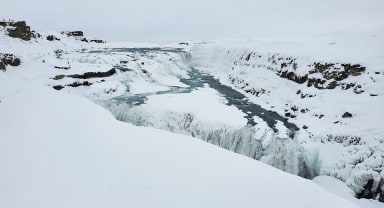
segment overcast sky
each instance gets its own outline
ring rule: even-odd
[[[129,0],[113,0],[101,1],[79,0],[13,0],[1,2],[0,18],[20,20],[25,20],[37,31],[58,30],[83,30],[87,35],[108,40],[139,41],[159,41],[200,39],[249,38],[260,36],[270,36],[305,35],[319,33],[326,33],[342,31],[370,31],[384,29],[384,0],[141,0],[137,1]]]

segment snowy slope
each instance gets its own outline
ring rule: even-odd
[[[3,89],[11,90],[24,89],[18,93],[3,100],[0,104],[0,124],[1,128],[0,151],[0,206],[9,208],[24,207],[196,207],[231,207],[257,205],[263,207],[339,207],[352,208],[356,206],[324,190],[312,182],[283,172],[253,160],[232,153],[192,138],[169,133],[159,130],[134,126],[116,121],[109,112],[82,98],[58,92],[38,84],[27,85],[14,79],[6,73],[1,73],[0,92],[5,93]]]

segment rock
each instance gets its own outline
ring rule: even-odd
[[[378,96],[378,94],[370,94],[370,96],[374,96],[372,97]]]
[[[295,81],[300,84],[302,84],[306,82],[307,82],[308,78],[308,75],[303,76],[302,77],[300,76],[296,76],[296,77]]]
[[[82,31],[65,31],[61,33],[64,34],[68,36],[79,37],[83,37],[83,35],[84,35]]]
[[[303,126],[302,128],[304,129],[308,129],[308,126],[304,125]]]
[[[374,186],[375,182],[373,179],[369,179],[363,189],[363,190],[358,193],[357,193],[356,197],[360,199],[360,198],[373,199],[377,198],[379,201],[384,202],[384,192],[381,188],[380,186],[376,188]],[[380,179],[380,184],[382,184],[384,183],[384,179]]]
[[[7,30],[9,36],[14,38],[18,38],[27,41],[31,40],[31,38],[35,37],[35,33],[31,32],[29,25],[28,27],[25,21],[21,21],[17,22],[10,21],[8,22],[0,22],[0,25],[4,27],[8,27]]]
[[[92,39],[94,40],[90,40],[90,42],[99,43],[106,43],[104,42],[106,41],[102,40]]]
[[[324,89],[326,88],[322,85],[327,81],[325,80],[313,78],[309,79],[308,78],[307,87],[309,87],[314,86],[315,88],[320,89]]]
[[[345,112],[342,116],[342,118],[351,118],[353,115],[351,113],[347,112]]]
[[[64,87],[60,85],[57,85],[52,87],[56,90],[60,90],[64,88]]]
[[[363,87],[360,85],[358,85],[354,87],[354,90],[353,88],[354,93],[359,94],[363,93],[365,91],[361,89]]]
[[[291,113],[287,112],[285,113],[285,117],[291,117]]]
[[[63,54],[64,54],[64,51],[60,49],[56,49],[55,51],[54,49],[54,52],[56,56],[57,59],[61,59]]]
[[[335,89],[338,85],[336,81],[334,81],[330,82],[327,86],[326,89]]]
[[[21,60],[14,55],[12,54],[3,54],[2,63],[3,61],[5,65],[18,66],[21,64]]]
[[[51,79],[58,80],[65,78],[65,75],[57,75],[53,78]]]
[[[267,63],[263,64],[253,64],[252,68],[264,68],[275,72],[278,76],[295,82],[299,84],[306,84],[307,87],[314,87],[318,89],[327,89],[331,90],[341,86],[344,91],[355,86],[353,83],[342,83],[341,81],[346,79],[351,76],[360,76],[367,68],[359,64],[340,63],[314,62],[306,66],[313,68],[305,74],[298,74],[298,66],[296,58],[282,56],[281,54],[272,54],[268,56]],[[242,55],[243,56],[240,63],[236,61],[233,64],[232,70],[236,70],[236,66],[241,65],[249,67],[252,66],[248,63],[251,57],[260,57],[257,53],[253,52]],[[364,93],[364,91],[360,89],[353,89],[356,94]],[[302,95],[302,99],[307,96]],[[297,94],[301,94],[298,90]]]
[[[309,73],[309,74],[318,73],[322,73],[326,71],[333,66],[335,65],[331,63],[324,63],[316,62],[312,65],[314,65],[314,69],[310,70]]]
[[[112,69],[106,72],[87,72],[83,74],[79,75],[80,74],[67,75],[67,77],[82,79],[97,78],[108,77],[114,75],[116,72],[115,68],[112,68]]]
[[[291,110],[295,112],[298,111],[298,107],[297,106],[293,106],[292,108],[291,106]]]
[[[284,71],[280,72],[279,76],[283,78],[286,78],[299,84],[303,84],[303,83],[307,82],[308,78],[308,75],[300,76],[295,74],[294,72],[293,72]]]
[[[344,67],[344,71],[349,75],[356,76],[362,75],[360,74],[366,70],[367,69],[359,64],[353,64],[355,65],[349,64],[342,64],[342,66]]]
[[[343,85],[342,83],[342,88],[343,90],[347,90],[355,86],[357,84],[355,83],[347,83],[349,84],[344,83]]]
[[[5,71],[6,69],[5,64],[2,62],[0,62],[0,70]]]
[[[59,69],[67,70],[71,68],[70,66],[66,67],[54,66],[54,68]]]
[[[251,53],[247,55],[245,59],[247,61],[249,61],[252,54],[253,53]]]
[[[8,65],[13,66],[19,66],[21,64],[21,60],[14,55],[12,54],[0,54],[0,70],[1,70],[5,71],[6,70],[6,66]]]
[[[60,41],[60,39],[53,35],[48,35],[46,39],[49,41]]]
[[[75,82],[71,84],[65,86],[75,87],[84,86],[90,86],[93,84],[87,81],[83,81],[85,82]]]
[[[147,73],[149,72],[144,69],[140,70],[143,72],[141,73],[147,74],[149,74]]]

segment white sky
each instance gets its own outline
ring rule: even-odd
[[[36,31],[59,30],[83,30],[87,35],[108,40],[141,41],[158,41],[200,39],[247,38],[259,36],[270,36],[305,35],[317,33],[326,33],[342,31],[371,31],[384,29],[384,0],[141,0],[137,1],[127,0],[92,1],[87,0],[14,0],[1,2],[1,9],[0,18],[20,20],[26,20]]]

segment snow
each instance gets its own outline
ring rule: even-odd
[[[359,32],[351,33],[342,32],[330,34],[324,34],[311,37],[291,39],[287,38],[256,38],[251,41],[237,40],[218,41],[210,43],[194,45],[191,49],[190,64],[194,67],[216,76],[220,81],[238,89],[246,94],[245,89],[266,90],[259,96],[248,94],[249,99],[267,109],[275,111],[282,115],[288,112],[292,113],[297,117],[288,119],[300,127],[307,126],[309,129],[301,129],[297,136],[296,151],[301,152],[293,157],[288,157],[288,162],[302,156],[305,162],[313,172],[313,176],[322,175],[331,176],[341,180],[357,193],[361,191],[369,179],[374,179],[374,191],[382,177],[384,160],[383,145],[384,132],[382,127],[384,111],[382,107],[384,103],[383,94],[384,36],[384,32]],[[331,90],[321,90],[281,78],[268,67],[273,67],[268,59],[273,56],[295,58],[298,64],[297,74],[305,74],[311,69],[308,65],[316,62],[361,64],[366,67],[366,72],[359,76],[346,78],[347,83],[360,83],[365,92],[361,94],[356,94],[351,90],[342,90],[338,88]],[[314,95],[314,97],[302,99],[297,93],[299,90],[304,94]],[[341,118],[344,112],[349,112],[353,114],[353,118]],[[244,58],[251,53],[256,53],[248,61]],[[293,113],[292,107],[298,107],[298,111]],[[271,161],[267,164],[277,164],[275,159]],[[271,140],[267,139],[262,144],[269,144]],[[378,94],[375,97],[369,94]],[[232,84],[231,79],[236,79]],[[272,156],[266,154],[266,158]],[[305,109],[305,113],[300,112]]]
[[[319,176],[315,178],[314,177],[313,181],[321,186],[325,189],[341,197],[353,202],[357,205],[363,208],[383,208],[384,204],[378,202],[373,200],[361,199],[360,200],[355,198],[354,195],[354,191],[349,188],[341,181],[332,177],[326,176]]]
[[[381,127],[383,111],[383,78],[384,36],[380,33],[339,33],[303,38],[259,38],[249,41],[240,40],[220,41],[212,43],[194,43],[181,47],[189,53],[183,56],[173,53],[152,51],[145,54],[133,52],[118,52],[88,53],[99,50],[111,51],[116,47],[180,47],[179,43],[157,44],[123,43],[100,44],[84,43],[57,33],[49,32],[63,40],[50,42],[42,38],[26,42],[0,34],[1,52],[13,53],[22,59],[22,64],[17,67],[8,67],[6,72],[0,71],[0,163],[2,170],[0,174],[0,207],[71,207],[166,207],[231,207],[256,205],[263,207],[353,207],[334,196],[314,186],[312,182],[287,174],[244,157],[224,150],[190,137],[173,134],[150,128],[137,127],[116,121],[111,114],[83,97],[108,108],[116,118],[138,125],[148,126],[192,136],[240,154],[245,155],[294,174],[304,173],[301,165],[305,164],[311,173],[308,178],[319,175],[338,178],[356,193],[360,191],[369,179],[374,179],[376,187],[384,174],[383,145],[384,131]],[[276,134],[262,119],[255,117],[256,126],[251,128],[244,126],[246,120],[243,113],[232,106],[226,105],[226,100],[208,85],[186,94],[156,94],[156,92],[186,86],[179,80],[188,76],[186,70],[190,65],[218,77],[221,82],[238,89],[256,104],[284,115],[286,109],[296,106],[309,111],[288,120],[298,126],[308,125],[308,130],[301,129],[292,140],[287,137],[288,131],[280,121],[275,127],[279,130]],[[273,72],[264,67],[252,68],[248,66],[268,63],[267,57],[274,54],[296,57],[299,67],[296,72],[303,74],[309,70],[307,64],[315,61],[357,63],[367,66],[367,74],[357,77],[349,77],[348,81],[361,83],[366,92],[360,95],[338,89],[331,91],[308,88],[279,77]],[[103,71],[113,68],[117,63],[129,71],[119,71],[112,77],[88,79],[94,84],[89,87],[65,88],[61,91],[53,91],[51,86],[72,84],[76,80],[68,77],[58,80],[50,79],[60,74],[78,74]],[[143,105],[127,109],[126,105],[106,103],[117,97],[138,94],[144,93],[148,98]],[[241,90],[241,84],[232,84],[227,76],[243,79],[256,89],[266,89],[266,93],[258,97],[247,94]],[[348,199],[361,207],[381,207],[376,201]],[[244,61],[244,57],[253,51],[264,56],[261,60]],[[296,94],[297,90],[317,96],[309,99],[300,99]],[[337,190],[338,182],[330,180],[327,188]],[[352,112],[353,118],[344,119],[340,118],[345,111]],[[56,70],[53,66],[72,66],[67,70]],[[64,51],[61,58],[57,58],[55,52],[58,48]],[[352,136],[361,139],[357,144],[350,144]],[[378,93],[378,97],[370,97],[369,93]],[[316,114],[325,116],[319,119]],[[234,62],[238,63],[233,71]]]
[[[149,96],[146,104],[137,108],[145,108],[145,110],[151,113],[155,113],[157,111],[171,111],[179,113],[183,113],[185,112],[193,114],[197,119],[211,123],[222,123],[236,127],[242,127],[248,121],[244,118],[245,114],[240,111],[233,106],[226,105],[226,100],[219,93],[214,90],[210,88],[203,88],[190,92],[192,93],[187,94],[173,94],[161,95]]]
[[[38,84],[33,84],[18,93],[3,100],[0,104],[0,126],[1,130],[0,149],[0,206],[12,208],[21,207],[184,207],[230,207],[256,205],[263,207],[341,207],[352,208],[357,206],[323,190],[312,182],[286,173],[240,155],[235,154],[192,138],[149,128],[139,127],[116,121],[110,113],[84,98],[54,91]],[[11,76],[1,75],[0,89],[8,88],[17,89],[6,84],[14,81]]]
[[[169,89],[168,87],[164,86],[159,86],[158,84],[150,83],[146,82],[148,81],[143,80],[141,81],[137,81],[133,83],[130,84],[130,88],[131,92],[134,92],[138,94],[148,93],[160,91],[165,91]]]

